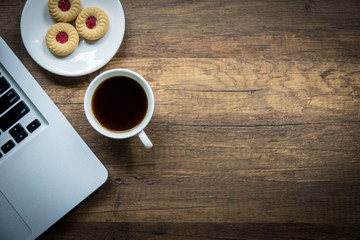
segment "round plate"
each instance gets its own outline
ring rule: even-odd
[[[101,39],[93,41],[86,40],[80,37],[79,44],[73,53],[65,57],[59,57],[51,53],[47,47],[45,41],[45,36],[49,28],[56,23],[49,13],[47,5],[48,0],[28,0],[24,7],[21,18],[21,34],[25,47],[32,58],[43,68],[53,73],[64,76],[81,76],[98,70],[111,60],[118,50],[122,42],[125,30],[125,18],[122,6],[119,0],[107,0],[103,1],[95,0],[82,0],[82,9],[92,6],[98,7],[106,12],[109,18],[109,27],[107,32]]]

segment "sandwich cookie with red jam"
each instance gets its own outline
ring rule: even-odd
[[[57,23],[52,26],[49,29],[47,33],[45,38],[46,44],[50,51],[54,54],[58,56],[66,56],[72,53],[76,48],[78,46],[79,40],[78,32],[76,30],[71,24],[67,23]]]
[[[91,40],[95,40],[99,39],[105,35],[109,26],[109,20],[107,15],[102,9],[95,7],[88,7],[81,11],[78,16],[76,20],[76,28],[81,36],[86,39]]]
[[[48,0],[48,9],[51,16],[58,22],[70,22],[74,20],[78,15],[82,8],[81,1],[79,0]]]

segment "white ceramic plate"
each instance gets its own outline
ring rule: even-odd
[[[45,41],[45,36],[49,28],[56,23],[50,15],[47,6],[48,0],[28,0],[24,7],[21,18],[21,34],[25,47],[32,58],[41,66],[45,69],[53,73],[64,76],[81,76],[98,70],[111,60],[118,50],[122,42],[125,30],[125,18],[122,6],[119,0],[81,0],[83,9],[87,7],[94,6],[101,8],[106,12],[109,18],[109,27],[107,32],[101,39],[93,41],[84,40],[81,36],[80,38],[79,45],[73,53],[65,57],[58,57],[52,54],[47,47]]]

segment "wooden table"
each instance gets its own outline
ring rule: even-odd
[[[359,239],[360,235],[360,2],[356,0],[221,0],[149,0],[121,0],[127,22],[123,43],[114,58],[100,70],[85,76],[72,78],[54,75],[41,68],[28,54],[21,40],[20,19],[25,0],[2,0],[0,4],[1,35],[14,51],[109,171],[109,179],[102,187],[42,235],[39,239]],[[83,109],[83,99],[86,88],[93,78],[100,73],[113,68],[129,68],[144,76],[153,88],[156,104],[153,119],[145,130],[155,146],[147,151],[136,137],[126,140],[110,140],[96,133],[86,120]]]

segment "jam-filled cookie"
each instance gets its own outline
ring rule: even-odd
[[[48,0],[48,9],[51,16],[58,22],[70,22],[74,20],[78,15],[82,8],[81,1],[79,0]]]
[[[66,56],[70,54],[75,50],[78,45],[79,41],[79,37],[75,27],[68,23],[57,23],[50,27],[47,33],[45,38],[47,47],[49,48],[52,53],[58,56]]]
[[[101,38],[106,32],[109,26],[109,20],[107,15],[102,9],[95,7],[88,7],[80,12],[76,20],[76,27],[80,35],[84,38],[90,40],[96,40]]]

